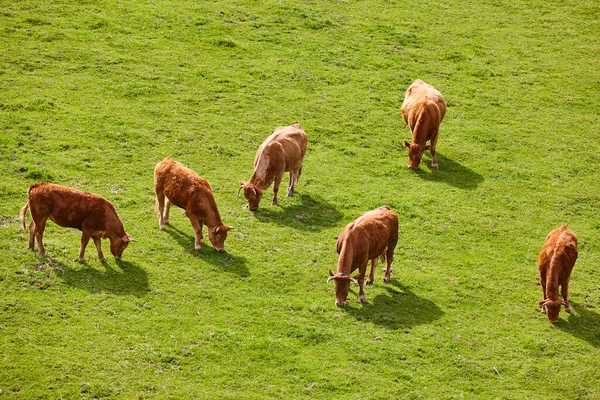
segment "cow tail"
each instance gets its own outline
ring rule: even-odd
[[[26,230],[26,214],[29,207],[29,201],[27,201],[27,202],[23,208],[21,210],[19,216],[20,219],[24,230]]]

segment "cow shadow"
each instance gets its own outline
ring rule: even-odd
[[[255,218],[262,222],[273,223],[283,226],[306,230],[319,230],[335,226],[345,216],[338,209],[321,197],[309,194],[300,194],[296,193],[294,197],[281,199],[281,194],[279,206],[272,206],[270,203],[260,207],[255,211],[253,211]],[[263,202],[268,199],[264,198]]]
[[[105,271],[91,267],[87,263],[77,264],[81,268],[74,268],[60,261],[49,259],[48,261],[56,273],[67,285],[85,290],[91,293],[111,293],[117,295],[132,295],[140,298],[150,292],[147,272],[134,263],[120,260],[115,260],[116,268],[108,262],[102,262]]]
[[[584,340],[596,347],[600,347],[600,314],[599,314],[584,307],[570,302],[571,306],[574,311],[574,314],[568,314],[561,312],[561,316],[568,315],[566,320],[562,318],[554,324],[555,327],[576,337]]]
[[[427,152],[423,157],[420,167],[413,172],[423,180],[445,183],[458,188],[470,190],[475,189],[484,180],[483,176],[457,162],[452,160],[436,151],[436,158],[439,165],[439,169],[431,169],[431,156],[427,157]]]
[[[359,321],[367,321],[386,328],[395,330],[402,329],[409,329],[419,325],[428,324],[442,317],[444,313],[436,304],[415,294],[407,287],[399,284],[393,277],[391,283],[384,286],[387,293],[377,295],[370,301],[367,288],[367,304],[354,307],[345,306],[344,310]],[[357,296],[358,288],[351,291]]]
[[[220,268],[224,271],[234,273],[242,277],[249,277],[250,273],[247,267],[247,262],[244,257],[232,254],[227,251],[227,240],[225,243],[225,252],[217,252],[212,246],[208,237],[208,233],[204,233],[205,242],[198,253],[194,248],[195,238],[195,234],[187,233],[172,225],[168,225],[166,231],[188,254],[198,256],[203,260],[211,264]],[[193,231],[190,225],[190,231]]]

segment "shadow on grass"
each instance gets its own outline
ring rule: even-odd
[[[204,233],[205,242],[202,246],[200,252],[196,252],[194,248],[195,238],[191,224],[189,227],[191,233],[187,233],[172,225],[168,225],[166,231],[169,235],[176,240],[181,247],[190,254],[197,255],[203,260],[211,264],[220,268],[224,271],[234,273],[242,277],[249,277],[250,273],[246,265],[247,263],[244,257],[233,255],[227,251],[227,240],[225,243],[225,252],[217,252],[212,246],[208,237],[208,233]]]
[[[469,169],[437,152],[436,153],[436,157],[439,165],[439,169],[429,169],[431,164],[431,159],[423,158],[420,168],[413,171],[422,179],[437,182],[441,182],[463,189],[467,189],[471,190],[476,188],[479,184],[483,182],[483,176]],[[430,172],[423,170],[424,163]]]
[[[380,294],[376,296],[371,300],[366,292],[367,301],[367,305],[359,305],[356,307],[345,307],[344,310],[349,314],[353,316],[359,321],[366,321],[374,323],[380,326],[395,330],[411,328],[416,326],[430,323],[438,319],[443,315],[443,311],[439,307],[429,300],[419,297],[406,287],[398,284],[396,280],[392,279],[391,283],[385,286],[387,294]],[[353,294],[357,295],[358,289],[357,287]]]
[[[300,194],[296,193],[294,197],[299,198],[300,204],[285,205],[291,200],[286,198],[282,199],[280,194],[280,201],[279,206],[272,206],[266,196],[263,199],[263,203],[266,199],[269,203],[260,206],[254,213],[255,217],[261,222],[276,223],[277,225],[309,230],[317,230],[327,228],[336,225],[338,221],[343,218],[343,214],[330,203],[321,197],[308,194]]]
[[[134,263],[120,260],[115,260],[118,269],[114,269],[108,262],[103,262],[104,271],[89,267],[86,263],[80,264],[81,268],[74,269],[59,261],[54,260],[50,260],[53,267],[58,276],[68,285],[86,290],[92,293],[112,293],[118,295],[132,295],[140,297],[150,292],[148,280],[147,272]]]
[[[567,321],[561,318],[560,320],[554,324],[555,327],[574,336],[584,340],[596,347],[600,347],[600,314],[589,310],[584,307],[571,303],[570,301],[572,309],[576,312],[573,314],[563,314],[564,311],[560,312],[561,316],[568,315]]]

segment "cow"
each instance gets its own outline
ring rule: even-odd
[[[294,193],[295,186],[302,172],[303,160],[307,149],[308,139],[306,134],[299,124],[277,128],[260,146],[256,154],[254,164],[254,170],[249,182],[241,181],[238,193],[243,189],[245,197],[248,201],[248,207],[253,211],[257,209],[265,190],[274,182],[272,205],[279,205],[277,194],[285,171],[290,173],[290,182],[288,187],[287,196],[291,197]]]
[[[560,227],[553,230],[547,235],[546,240],[540,251],[538,258],[538,266],[539,278],[543,293],[543,300],[538,301],[542,313],[547,314],[548,320],[553,323],[558,321],[558,315],[563,304],[567,313],[572,313],[568,298],[568,287],[570,276],[578,255],[577,236],[564,224]],[[560,293],[562,297],[562,301],[559,297],[559,285],[561,288]]]
[[[412,140],[411,144],[404,140],[404,146],[409,149],[409,158],[408,167],[411,169],[418,169],[424,150],[430,150],[432,157],[432,168],[438,168],[438,164],[435,156],[439,129],[440,124],[444,117],[446,112],[446,104],[442,94],[432,86],[417,78],[406,90],[405,97],[401,109],[402,116],[406,124],[410,127],[412,134]],[[426,141],[430,141],[430,145],[426,145]]]
[[[185,210],[186,215],[189,219],[195,232],[195,250],[199,252],[204,241],[202,230],[204,224],[207,225],[209,238],[216,251],[220,252],[224,251],[224,243],[231,228],[223,224],[209,182],[182,164],[167,157],[155,165],[154,174],[154,186],[156,197],[156,211],[158,215],[160,229],[164,231],[169,223],[169,214],[171,203]]]
[[[43,243],[43,235],[48,218],[61,227],[75,228],[82,231],[81,244],[79,255],[79,262],[84,263],[84,251],[91,237],[94,241],[100,262],[106,261],[101,249],[101,239],[108,238],[110,242],[110,250],[116,260],[120,260],[124,250],[133,239],[124,229],[123,224],[117,214],[113,204],[98,194],[85,192],[68,187],[50,183],[33,183],[28,190],[28,200],[20,213],[20,219],[23,225],[23,229],[26,230],[26,213],[29,208],[32,219],[30,225],[29,248],[33,251],[36,239],[40,255],[46,255]]]
[[[344,228],[337,240],[336,250],[339,255],[336,274],[329,268],[329,277],[327,283],[334,279],[336,295],[335,305],[340,306],[346,305],[346,300],[351,282],[359,283],[359,294],[358,299],[362,304],[366,303],[363,286],[367,265],[371,260],[371,269],[366,284],[371,285],[374,280],[374,272],[378,256],[387,261],[387,266],[385,270],[384,283],[389,283],[394,251],[398,240],[398,215],[387,206],[383,206],[363,214]],[[352,271],[358,269],[358,274],[351,276]]]

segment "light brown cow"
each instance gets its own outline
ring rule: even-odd
[[[553,230],[547,235],[545,243],[540,251],[538,259],[538,268],[540,283],[542,287],[544,299],[537,303],[542,306],[542,312],[546,314],[550,322],[556,322],[562,305],[564,305],[566,313],[571,313],[571,310],[568,298],[568,287],[570,276],[578,255],[577,237],[566,225],[562,225],[561,227]],[[560,292],[563,300],[559,299],[559,285],[561,288]]]
[[[156,208],[159,220],[160,229],[164,231],[169,223],[169,213],[171,203],[185,210],[186,215],[189,219],[196,235],[195,244],[195,250],[199,251],[204,241],[202,229],[204,223],[208,228],[209,239],[217,251],[223,251],[228,232],[231,228],[223,224],[209,182],[201,178],[193,171],[182,164],[167,157],[156,165],[154,171],[154,185],[156,196]]]
[[[293,196],[295,186],[301,174],[304,156],[306,152],[308,140],[306,133],[298,124],[277,128],[260,146],[255,157],[254,170],[249,182],[241,181],[238,193],[243,188],[250,210],[256,210],[265,191],[274,181],[272,205],[279,204],[277,195],[281,181],[285,172],[290,172],[290,182],[288,187],[287,196]]]
[[[401,110],[404,121],[408,124],[412,132],[412,143],[404,142],[404,146],[409,149],[409,157],[408,168],[413,169],[418,168],[425,150],[430,150],[432,157],[432,168],[438,168],[438,164],[435,157],[439,128],[440,124],[444,117],[446,112],[446,104],[442,95],[432,86],[417,78],[407,89]],[[430,141],[430,145],[426,145],[426,141]]]
[[[30,226],[29,248],[33,250],[36,239],[40,255],[46,254],[43,244],[43,235],[48,217],[59,226],[78,229],[82,231],[81,244],[79,255],[79,261],[83,263],[85,249],[91,237],[96,247],[100,261],[105,262],[105,258],[101,249],[101,239],[106,238],[110,239],[110,251],[117,260],[121,258],[123,251],[133,239],[124,229],[123,225],[117,214],[113,204],[101,196],[67,187],[49,183],[35,183],[28,188],[28,201],[19,214],[24,229],[26,229],[26,213],[29,208],[32,218]]]
[[[335,304],[340,307],[345,305],[351,281],[359,284],[359,293],[358,300],[365,305],[366,301],[364,294],[363,284],[367,266],[369,259],[371,263],[371,268],[366,284],[371,285],[374,280],[374,271],[378,257],[387,260],[387,267],[385,271],[384,283],[389,283],[394,251],[398,238],[398,216],[386,206],[367,212],[346,226],[338,238],[336,248],[339,257],[336,274],[330,268],[328,281],[335,280],[336,299]],[[351,278],[350,274],[357,268],[360,272]]]

